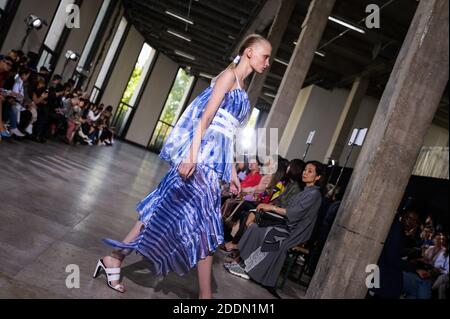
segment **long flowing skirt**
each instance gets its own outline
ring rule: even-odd
[[[180,177],[176,166],[172,167],[160,183],[158,187],[137,205],[137,210],[140,216],[139,220],[144,223],[144,227],[136,240],[128,244],[109,239],[104,240],[107,244],[116,248],[135,250],[150,261],[151,271],[156,275],[166,275],[170,272],[174,272],[180,275],[184,275],[197,265],[198,261],[206,258],[217,250],[218,246],[223,243],[223,226],[220,213],[220,189],[219,178],[216,172],[208,167],[198,164],[195,172],[189,180],[185,181]]]

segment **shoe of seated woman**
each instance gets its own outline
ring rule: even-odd
[[[4,130],[6,131],[1,131],[0,134],[0,136],[4,138],[8,138],[11,137],[11,136],[8,131]]]
[[[243,268],[237,263],[233,263],[227,269],[230,273],[241,278],[248,280],[250,279],[250,276],[246,273],[244,268]]]

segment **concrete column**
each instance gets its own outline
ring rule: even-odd
[[[418,155],[441,99],[448,80],[449,48],[448,0],[429,0],[420,2],[374,119],[370,132],[358,160],[345,197],[324,249],[318,266],[307,293],[307,298],[364,298],[367,291],[366,280],[368,275],[366,269],[368,265],[377,263],[397,209],[400,203]]]
[[[326,26],[334,5],[335,0],[312,0],[309,9],[309,11],[302,27],[302,31],[290,62],[273,105],[265,126],[267,128],[278,128],[278,136],[281,138],[292,111],[298,95],[303,86],[303,84]]]
[[[272,45],[272,50],[271,65],[275,58],[280,45],[284,34],[289,24],[290,18],[295,8],[297,0],[281,0],[278,10],[267,38]],[[249,87],[248,92],[249,99],[252,106],[255,106],[260,95],[267,77],[268,73],[268,71],[261,75],[255,74]]]
[[[369,79],[358,77],[355,81],[346,102],[339,119],[334,133],[328,150],[324,161],[325,163],[330,159],[339,160],[348,141],[347,139],[353,128],[352,126],[354,122],[360,106],[368,87]]]

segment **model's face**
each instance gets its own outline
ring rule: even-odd
[[[272,47],[269,42],[263,41],[259,41],[251,47],[246,50],[247,57],[249,58],[250,64],[254,71],[260,74],[268,69],[270,65],[270,59],[272,52]]]

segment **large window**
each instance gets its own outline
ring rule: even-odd
[[[8,2],[8,0],[0,0],[0,8],[2,11],[5,10],[6,6]]]
[[[120,22],[113,39],[101,69],[94,86],[93,90],[91,94],[91,102],[97,102],[102,93],[104,86],[113,63],[116,57],[119,48],[126,33],[128,25],[128,22],[124,16]]]
[[[190,94],[194,81],[194,77],[190,76],[182,69],[180,69],[175,80],[164,108],[150,142],[149,145],[149,149],[155,152],[160,152],[164,143],[178,120]]]
[[[86,71],[88,71],[90,68],[89,64],[92,57],[92,53],[94,46],[99,39],[102,33],[101,31],[104,27],[105,22],[105,17],[109,9],[111,4],[111,0],[103,0],[103,3],[100,9],[95,22],[92,28],[88,39],[83,50],[77,66],[75,74],[75,78],[78,86],[78,82]]]
[[[42,47],[40,58],[38,64],[38,69],[43,66],[44,66],[52,70],[58,54],[57,49],[59,45],[64,32],[69,32],[69,29],[66,28],[67,14],[66,10],[68,6],[75,3],[75,0],[61,0],[59,6],[48,31]]]
[[[118,136],[123,137],[126,135],[129,125],[133,117],[140,96],[148,75],[151,66],[156,53],[156,51],[147,44],[144,43],[136,64],[125,91],[122,97],[113,122]]]

